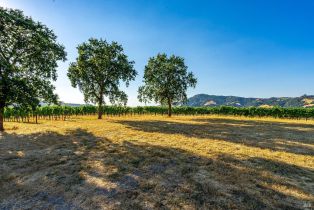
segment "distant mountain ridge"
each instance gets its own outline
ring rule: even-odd
[[[69,103],[61,102],[61,105],[64,106],[77,107],[86,105],[88,104],[81,104],[73,103]]]
[[[250,106],[259,107],[271,107],[275,106],[286,107],[314,107],[314,95],[305,95],[298,97],[282,97],[260,98],[249,98],[234,96],[224,96],[212,95],[202,94],[198,94],[188,99],[188,100],[185,106],[220,106],[225,105],[223,106],[246,107],[252,107]]]

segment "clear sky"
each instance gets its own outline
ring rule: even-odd
[[[128,88],[122,87],[129,96],[129,105],[138,105],[137,96],[137,88],[141,84],[144,67],[148,59],[160,52],[179,55],[184,57],[190,71],[193,71],[198,79],[198,84],[196,88],[188,91],[188,96],[200,93],[220,95],[232,95],[250,97],[295,96],[314,94],[314,0],[206,0],[202,1],[194,0],[84,0],[0,0],[0,6],[22,9],[26,15],[31,16],[36,20],[42,22],[52,29],[58,37],[58,41],[64,45],[68,54],[68,61],[59,65],[58,72],[59,77],[55,85],[61,100],[66,102],[83,103],[83,95],[76,89],[72,88],[66,74],[69,62],[74,61],[77,55],[76,46],[91,37],[102,38],[111,41],[116,41],[123,45],[125,51],[131,60],[136,62],[135,67],[139,74],[136,80]]]

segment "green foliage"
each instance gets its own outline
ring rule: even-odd
[[[30,17],[24,16],[23,12],[19,10],[5,9],[0,6],[0,113],[1,117],[3,113],[3,107],[11,105],[22,107],[35,108],[41,100],[50,103],[57,103],[57,95],[53,94],[54,86],[50,83],[57,78],[56,72],[57,60],[66,60],[66,54],[63,46],[56,42],[57,38],[53,32],[40,22],[36,22]],[[0,118],[0,131],[2,128],[2,121]]]
[[[210,114],[219,115],[239,116],[250,117],[272,117],[277,118],[300,119],[314,119],[314,108],[283,108],[279,107],[269,108],[258,108],[256,107],[242,108],[223,106],[219,107],[173,107],[173,113],[177,115],[212,115]],[[29,121],[29,119],[35,116],[39,117],[39,119],[46,119],[57,120],[62,119],[64,120],[72,116],[85,115],[95,115],[98,111],[99,107],[88,105],[84,106],[75,107],[65,106],[49,106],[39,107],[35,110],[16,107],[6,108],[4,114],[6,120],[11,121]],[[154,115],[162,115],[167,114],[167,107],[159,106],[130,107],[124,106],[102,106],[102,112],[108,116],[137,115],[149,114]]]
[[[98,104],[100,107],[105,104],[104,97],[107,96],[112,104],[126,104],[127,100],[127,95],[119,89],[120,83],[122,80],[128,86],[130,81],[135,79],[137,73],[133,67],[134,61],[128,61],[128,57],[124,54],[122,46],[115,42],[109,44],[106,40],[89,39],[88,41],[78,46],[78,57],[75,62],[71,63],[68,72],[68,76],[71,81],[73,87],[78,87],[83,92],[85,101]],[[99,117],[101,118],[102,113],[101,112]]]
[[[180,57],[172,55],[168,58],[166,54],[158,54],[157,56],[149,59],[148,63],[145,67],[144,78],[144,85],[140,87],[138,91],[139,93],[138,97],[139,101],[144,102],[154,101],[163,105],[166,104],[169,106],[169,115],[171,115],[171,104],[186,101],[187,97],[186,92],[188,87],[195,87],[197,82],[197,81],[192,72],[187,72],[187,67],[184,63],[184,59]]]

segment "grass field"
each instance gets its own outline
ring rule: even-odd
[[[66,121],[40,121],[40,124],[14,123],[5,123],[6,132],[0,136],[0,209],[155,209],[311,209],[314,205],[314,121],[300,121],[209,116],[203,117],[176,117],[170,118],[158,116],[119,117],[97,120],[93,117],[72,118]]]

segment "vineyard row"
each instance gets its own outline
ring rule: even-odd
[[[208,115],[212,114],[219,115],[246,116],[244,117],[271,117],[278,118],[301,119],[314,119],[314,108],[283,108],[279,107],[269,108],[262,108],[256,107],[240,108],[234,107],[223,106],[219,107],[173,107],[173,114],[178,115]],[[75,107],[67,106],[49,106],[39,107],[35,110],[30,110],[19,108],[6,108],[4,112],[4,117],[5,121],[20,121],[24,122],[37,121],[39,119],[64,120],[72,116],[93,115],[97,113],[99,109],[95,106],[86,105]],[[135,107],[113,106],[103,106],[103,114],[110,116],[133,115],[141,115],[145,114],[160,115],[167,115],[167,107],[155,106],[141,106]]]

